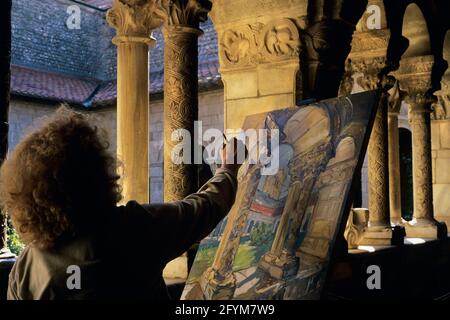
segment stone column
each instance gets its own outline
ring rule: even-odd
[[[369,204],[369,221],[368,226],[359,242],[359,245],[392,245],[393,233],[390,220],[389,183],[388,140],[388,94],[385,90],[381,95],[370,138],[368,148],[368,162]]]
[[[0,164],[2,163],[6,156],[8,149],[8,119],[10,96],[10,71],[11,49],[11,0],[1,1],[0,8],[0,58]],[[6,217],[0,211],[0,254],[7,250],[6,247]]]
[[[383,1],[379,0],[369,0],[368,5],[374,5],[379,8],[378,17],[375,17],[376,13],[367,10],[356,26],[357,32],[354,33],[351,51],[346,64],[346,72],[341,84],[341,94],[345,95],[372,90],[376,90],[385,86],[377,110],[368,146],[368,187],[369,209],[369,222],[362,235],[358,240],[358,244],[371,245],[389,245],[401,238],[402,231],[395,229],[394,234],[391,227],[389,202],[390,192],[389,188],[388,127],[388,95],[387,90],[393,86],[392,78],[383,77],[383,72],[387,67],[387,50],[391,34],[387,24]],[[372,27],[374,17],[379,20],[380,28]]]
[[[403,98],[398,87],[398,81],[389,99],[388,122],[388,142],[389,174],[390,216],[391,224],[396,225],[402,225],[401,194],[400,166],[399,143],[398,118]]]
[[[150,36],[151,30],[157,27],[161,22],[154,17],[154,5],[152,1],[141,2],[121,0],[114,0],[112,8],[107,12],[107,20],[117,33],[112,42],[117,45],[118,54],[117,59],[117,154],[119,159],[123,164],[122,180],[124,201],[133,200],[143,203],[149,202],[148,142],[149,126],[149,81],[148,48],[155,41]]]
[[[434,64],[434,56],[420,56],[418,57],[409,57],[401,60],[400,67],[396,74],[401,86],[408,94],[406,101],[410,106],[409,117],[412,131],[413,157],[414,215],[413,220],[406,225],[406,232],[408,237],[430,238],[434,239],[447,236],[445,223],[439,223],[434,219],[433,200],[432,167],[431,140],[431,123],[430,119],[431,109],[431,104],[435,101],[434,96],[430,95],[432,69]]]
[[[182,199],[197,190],[197,171],[194,156],[196,141],[194,141],[194,121],[198,120],[198,37],[203,33],[199,28],[199,22],[207,20],[207,14],[211,8],[211,3],[207,1],[194,1],[172,0],[158,5],[158,13],[164,21],[164,27],[163,31],[165,44],[164,55],[164,87],[165,91],[164,98],[164,202],[173,201]],[[184,154],[184,160],[179,159],[175,162],[176,157],[182,155],[172,149],[181,142],[190,148],[191,155]],[[179,135],[182,131],[189,134],[190,136]]]

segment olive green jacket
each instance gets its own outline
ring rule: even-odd
[[[25,299],[169,299],[162,275],[162,270],[168,262],[184,253],[191,245],[208,235],[228,212],[233,204],[236,195],[237,181],[234,172],[220,168],[216,173],[198,192],[187,197],[183,200],[170,203],[142,205],[130,200],[125,206],[119,206],[109,215],[102,228],[94,234],[79,236],[51,249],[43,250],[30,246],[26,247],[17,260],[9,276],[8,300]]]

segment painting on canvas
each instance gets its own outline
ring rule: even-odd
[[[299,107],[285,109],[248,116],[242,129],[265,129],[278,135],[277,146],[272,146],[271,157],[278,155],[277,170],[270,174],[263,174],[264,165],[244,163],[238,175],[239,186],[235,204],[228,215],[200,245],[183,294],[182,299],[312,299],[319,298],[325,282],[327,270],[337,234],[348,216],[351,186],[356,168],[361,166],[367,145],[370,124],[378,98],[378,92],[369,92],[327,100]]]

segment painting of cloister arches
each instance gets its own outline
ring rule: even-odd
[[[356,170],[360,170],[365,152],[375,107],[378,102],[378,92],[372,91],[338,98],[297,107],[284,109],[248,116],[243,127],[273,130],[279,130],[278,152],[271,152],[272,156],[279,155],[279,168],[274,175],[262,175],[263,165],[244,163],[238,175],[239,185],[235,204],[228,215],[200,245],[183,294],[183,299],[312,299],[319,298],[326,279],[327,269],[339,231],[345,223],[350,209],[351,197],[350,191]]]

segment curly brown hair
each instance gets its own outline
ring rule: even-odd
[[[70,238],[78,234],[94,230],[106,215],[122,198],[116,159],[108,151],[109,145],[104,131],[87,116],[62,106],[44,122],[42,126],[27,135],[7,158],[0,169],[0,205],[3,212],[10,216],[14,226],[24,243],[43,248],[52,248],[62,239]]]

